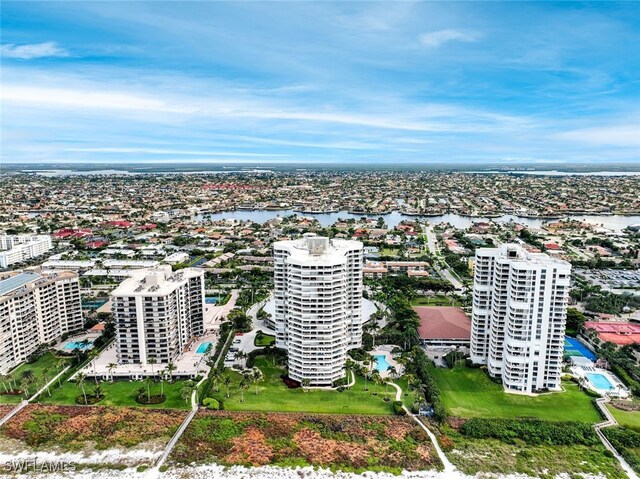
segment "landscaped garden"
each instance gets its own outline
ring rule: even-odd
[[[317,466],[339,470],[361,472],[367,470],[389,471],[398,474],[403,470],[412,471],[437,468],[441,466],[436,454],[425,432],[409,418],[373,416],[352,416],[338,415],[235,413],[223,411],[201,411],[193,420],[177,444],[170,457],[174,462],[181,464],[216,462],[227,465],[240,464],[244,465]]]
[[[133,408],[121,408],[43,405],[29,405],[0,428],[0,435],[6,438],[21,441],[29,447],[54,447],[66,451],[74,451],[82,449],[90,442],[98,449],[105,449],[113,447],[132,447],[144,442],[161,438],[170,438],[187,415],[184,411],[168,410],[144,410]]]
[[[39,402],[65,405],[85,404],[85,394],[88,404],[96,404],[102,406],[133,406],[151,408],[167,408],[186,409],[190,408],[190,399],[193,382],[184,380],[164,381],[139,381],[117,380],[113,382],[101,381],[96,382],[91,378],[87,378],[82,381],[61,381],[61,388],[57,383],[50,388],[51,396],[46,391],[40,396]],[[155,404],[146,404],[148,396],[152,399],[161,395],[164,394],[164,400]],[[95,403],[96,391],[101,399]]]
[[[364,379],[358,375],[354,385],[341,391],[329,389],[288,388],[281,377],[285,371],[272,357],[256,356],[254,366],[262,372],[261,381],[251,381],[243,388],[239,387],[244,377],[232,369],[222,375],[229,378],[229,384],[225,384],[224,377],[218,378],[216,386],[211,388],[209,395],[222,403],[225,410],[238,411],[291,412],[359,414],[375,414],[380,415],[393,414],[391,402],[383,400],[388,390],[388,398],[394,398],[395,388],[376,385],[368,381],[368,391],[364,391],[365,385]]]
[[[0,377],[0,404],[16,404],[35,393],[58,374],[69,363],[69,359],[55,357],[52,352],[47,352],[35,361],[31,363],[23,363],[8,374],[4,375]]]
[[[439,294],[441,295],[427,296],[417,296],[411,299],[410,304],[413,306],[452,306],[459,307],[463,304],[459,300],[453,297]]]
[[[494,418],[507,418],[530,417],[560,421],[578,421],[595,423],[601,420],[600,416],[592,402],[591,398],[581,391],[575,383],[568,381],[563,382],[563,392],[545,394],[535,397],[505,393],[501,385],[492,381],[481,368],[469,368],[458,364],[454,369],[434,368],[432,373],[436,379],[448,415],[467,418],[477,417]]]
[[[275,336],[271,335],[265,334],[261,331],[257,331],[254,341],[254,345],[257,347],[266,347],[271,346],[276,342]]]

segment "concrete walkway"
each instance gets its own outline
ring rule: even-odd
[[[603,414],[606,420],[595,425],[594,426],[596,433],[607,450],[608,449],[618,461],[629,479],[639,479],[638,476],[632,468],[613,446],[606,437],[602,431],[604,428],[618,425],[618,423],[609,410],[606,405],[610,401],[609,397],[596,399],[596,403],[598,407]]]
[[[426,433],[430,439],[443,466],[443,471],[447,478],[451,479],[469,477],[457,470],[457,469],[448,459],[441,448],[436,437],[417,416],[413,414],[403,404],[403,408],[407,415],[411,417]],[[389,384],[396,388],[395,401],[401,401],[402,393],[402,388],[395,383],[388,381],[387,384]]]

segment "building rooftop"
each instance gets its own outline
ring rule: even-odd
[[[347,252],[355,250],[362,250],[364,245],[360,241],[336,239],[331,239],[323,237],[309,235],[300,239],[274,242],[274,250],[287,250],[290,254],[288,261],[301,262],[305,264],[326,264],[334,262],[338,264],[343,261]]]
[[[413,307],[414,311],[419,315],[420,323],[418,330],[419,337],[423,340],[444,339],[457,339],[470,340],[471,321],[461,308],[455,307],[435,307],[424,306],[420,307]]]
[[[593,329],[597,332],[600,339],[605,342],[611,342],[618,345],[627,345],[640,343],[640,324],[630,323],[620,321],[622,322],[586,322],[584,327],[588,329]]]
[[[43,277],[37,273],[29,272],[23,272],[18,274],[11,276],[5,279],[0,280],[0,296],[4,295]]]

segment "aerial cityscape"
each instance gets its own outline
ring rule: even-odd
[[[1,15],[0,278],[0,474],[8,477],[106,479],[392,479],[638,479],[640,472],[640,100],[640,2],[350,2],[108,1],[4,2]]]

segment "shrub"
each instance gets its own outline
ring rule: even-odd
[[[574,445],[578,444],[589,446],[598,444],[599,440],[594,430],[588,423],[574,422],[554,422],[537,419],[492,419],[474,418],[467,421],[461,426],[460,431],[465,436],[477,439],[493,438],[509,443],[519,440],[531,445]]]
[[[392,404],[392,409],[395,415],[403,416],[406,415],[406,411],[404,410],[403,405],[401,401],[394,401]]]
[[[208,397],[203,400],[203,405],[208,408],[211,409],[217,410],[221,409],[219,401],[217,399],[210,397]]]

